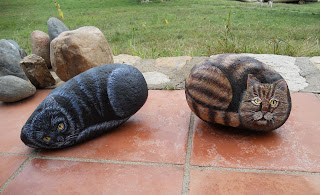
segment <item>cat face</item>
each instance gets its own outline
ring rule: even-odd
[[[244,93],[239,112],[241,122],[245,128],[260,131],[269,131],[277,128],[281,126],[287,119],[290,113],[291,107],[291,100],[285,80],[280,80],[275,82],[271,84],[265,83],[260,83],[253,75],[249,74],[247,82],[247,88]]]
[[[41,107],[37,109],[23,127],[21,133],[21,140],[27,145],[34,148],[45,148],[50,149],[59,148],[70,145],[75,141],[77,135],[75,133],[75,127],[68,113],[55,102],[52,104],[53,100],[52,99],[45,102],[39,106]],[[48,101],[52,103],[48,106]]]

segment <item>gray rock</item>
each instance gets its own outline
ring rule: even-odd
[[[123,64],[133,65],[140,61],[141,59],[141,57],[137,56],[133,56],[126,54],[121,54],[117,56],[114,56],[114,63],[118,63]]]
[[[153,85],[164,84],[170,82],[170,80],[168,76],[162,73],[158,72],[145,72],[147,73],[143,73],[144,78],[145,78],[148,85]]]
[[[320,70],[320,56],[315,56],[311,58],[310,57],[310,62],[317,68]]]
[[[6,76],[4,76],[0,77],[0,101],[7,102],[15,102],[26,98],[31,96],[36,92],[36,88],[28,81],[22,79],[18,77],[10,75]]]
[[[21,58],[19,51],[15,46],[6,40],[5,39],[1,39],[3,40],[0,40],[0,77],[2,76],[9,75],[13,75],[23,79],[28,80],[25,74],[19,64],[20,64]]]
[[[18,50],[21,49],[18,44],[18,43],[13,40],[7,40],[8,42],[15,46]]]
[[[50,73],[48,69],[44,59],[41,57],[34,54],[33,54],[24,58],[20,63],[20,65],[24,71],[26,75],[33,85],[38,88],[43,88],[54,85],[55,84],[55,80]]]
[[[298,67],[302,70],[299,73],[301,76],[305,78],[307,83],[308,83],[308,86],[301,90],[299,90],[303,92],[314,93],[320,93],[320,87],[319,83],[320,79],[320,68],[319,70],[320,66],[317,67],[313,60],[314,60],[315,57],[310,58],[310,61],[308,57],[297,57],[296,60],[295,65],[300,66]]]
[[[22,49],[19,49],[19,51],[21,59],[22,59],[28,55],[29,54],[25,53],[27,52]]]
[[[47,21],[48,35],[49,33],[50,42],[55,38],[59,36],[59,34],[60,34],[65,31],[69,31],[69,29],[63,22],[58,19],[54,17],[52,17]]]
[[[192,57],[188,56],[179,56],[177,57],[164,57],[156,59],[156,63],[155,66],[157,67],[161,67],[168,68],[176,70],[181,70],[186,64],[186,63],[192,59]]]
[[[21,46],[17,45],[19,44],[17,43],[13,40],[7,40],[8,42],[15,46],[18,50],[20,54],[21,59],[23,59],[26,55],[27,57],[27,55],[26,51],[25,51],[19,47]]]

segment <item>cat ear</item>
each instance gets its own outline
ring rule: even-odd
[[[247,88],[250,88],[252,86],[261,84],[258,79],[253,76],[252,74],[248,74],[247,84]]]
[[[286,81],[283,79],[278,81],[277,81],[275,85],[275,89],[277,90],[281,90],[285,92],[287,92],[287,88],[288,89]]]
[[[50,107],[54,105],[57,105],[58,104],[55,99],[51,96],[48,96],[43,102],[44,107]]]

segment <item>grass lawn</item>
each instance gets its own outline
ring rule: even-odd
[[[247,52],[254,53],[271,53],[295,56],[320,56],[320,2],[304,4],[305,5],[274,3],[272,8],[268,8],[267,4],[261,7],[259,3],[245,3],[237,1],[223,0],[172,0],[162,3],[158,0],[151,3],[141,3],[136,0],[57,0],[65,16],[64,23],[71,29],[90,25],[98,27],[105,35],[115,55],[125,53],[146,58],[154,58],[168,56],[188,55],[193,56],[208,56],[213,54],[230,52],[241,53]],[[14,39],[27,53],[31,53],[30,38],[32,31],[37,30],[47,32],[46,22],[51,16],[59,17],[57,9],[52,0],[0,0],[0,39]]]

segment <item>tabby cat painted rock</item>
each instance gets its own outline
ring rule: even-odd
[[[133,66],[122,64],[110,64],[99,66],[88,70],[74,77],[59,87],[53,90],[38,106],[24,125],[21,132],[21,140],[28,146],[33,148],[54,149],[67,147],[92,138],[102,134],[109,130],[118,126],[126,121],[143,106],[146,101],[148,94],[148,90],[146,82],[141,72]]]
[[[288,87],[286,82],[280,74],[271,69],[261,62],[253,58],[242,55],[232,54],[222,54],[210,58],[206,61],[194,66],[189,76],[186,81],[186,90],[185,88],[187,102],[192,111],[200,118],[206,122],[213,123],[245,129],[260,131],[271,131],[276,129],[285,123],[291,111],[291,99]]]

